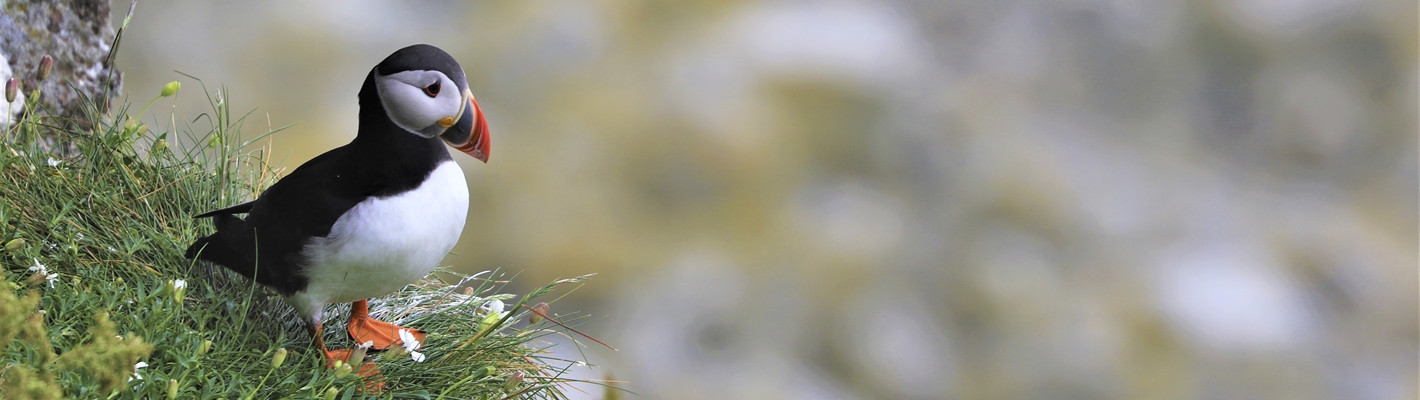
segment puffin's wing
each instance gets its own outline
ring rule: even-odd
[[[345,151],[345,147],[340,147],[322,154],[302,164],[289,175],[280,180],[255,200],[224,208],[203,213],[192,217],[196,219],[235,214],[251,213],[258,202],[269,202],[274,197],[281,197],[280,195],[269,196],[271,191],[285,186],[301,186],[309,181],[320,180],[319,175],[335,169],[333,165],[338,163]],[[277,190],[278,194],[283,190]]]
[[[351,160],[348,146],[331,150],[305,163],[270,187],[255,201],[207,213],[200,216],[215,216],[218,230],[213,235],[200,239],[187,252],[194,255],[198,246],[206,246],[207,250],[201,252],[201,258],[217,263],[287,294],[302,289],[307,281],[299,273],[307,261],[302,251],[311,238],[327,236],[335,220],[379,188],[379,183],[364,176],[358,160]],[[244,212],[248,214],[244,220],[230,215]]]
[[[325,236],[337,219],[350,209],[380,189],[380,182],[363,173],[362,161],[353,159],[348,146],[344,146],[325,153],[305,163],[264,192],[250,209],[248,219],[264,232],[270,230],[272,234],[300,235],[302,239],[312,236]]]

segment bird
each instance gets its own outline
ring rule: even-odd
[[[487,164],[490,148],[486,118],[469,88],[463,69],[450,54],[434,46],[418,43],[393,52],[369,71],[358,94],[358,131],[353,141],[310,159],[263,191],[255,200],[196,215],[195,219],[212,218],[217,231],[192,242],[184,256],[220,265],[278,292],[304,321],[314,345],[323,352],[330,366],[350,356],[351,349],[329,350],[323,340],[324,307],[333,304],[352,303],[347,330],[352,339],[377,351],[404,343],[398,332],[408,329],[421,344],[427,333],[370,318],[367,299],[390,294],[426,276],[456,244],[467,219],[469,193],[465,177],[444,143]]]

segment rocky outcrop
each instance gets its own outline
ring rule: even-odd
[[[108,56],[115,32],[110,22],[110,2],[106,0],[0,0],[0,53],[15,77],[20,79],[26,94],[38,87],[41,92],[35,112],[55,115],[84,127],[91,123],[84,114],[86,100],[95,102],[101,110],[106,110],[121,87],[121,75],[110,63]],[[53,70],[48,78],[41,81],[36,77],[40,61],[46,54],[54,58]],[[9,110],[18,113],[20,106]]]

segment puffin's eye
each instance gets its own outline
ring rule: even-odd
[[[436,97],[440,93],[441,85],[440,81],[435,81],[435,82],[423,88],[425,94],[432,98]]]

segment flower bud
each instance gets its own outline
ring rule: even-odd
[[[497,370],[492,366],[486,366],[486,367],[476,370],[473,376],[472,380],[476,381],[492,374]]]
[[[173,378],[168,381],[167,392],[167,399],[173,399],[177,398],[179,387],[179,382]]]
[[[505,391],[511,392],[515,389],[521,384],[524,379],[524,373],[520,370],[515,370],[506,380],[503,387]]]
[[[276,350],[276,351],[272,359],[272,369],[279,368],[283,364],[286,358],[288,351],[284,348],[280,348]]]
[[[5,244],[5,250],[9,251],[13,251],[18,250],[25,245],[25,240],[21,238],[18,238],[11,240]]]
[[[150,149],[150,154],[159,154],[162,152],[167,150],[168,146],[165,140],[159,139],[153,143]]]
[[[489,313],[479,321],[477,325],[477,332],[482,332],[488,330],[500,321],[500,316],[496,313]]]
[[[352,373],[353,369],[351,365],[342,363],[335,368],[335,379],[341,379],[347,376]]]
[[[173,81],[166,84],[163,88],[161,92],[161,97],[168,97],[172,96],[176,94],[180,88],[180,83],[177,81]]]
[[[15,78],[10,78],[7,82],[5,88],[5,96],[7,103],[13,103],[21,88],[21,85],[19,80]]]
[[[361,345],[356,347],[351,350],[346,361],[346,365],[357,366],[363,362],[369,347]]]
[[[53,66],[54,61],[52,56],[46,54],[41,60],[38,71],[38,80],[44,80],[49,76]]]
[[[169,282],[173,299],[176,304],[182,304],[183,302],[186,284],[185,280],[177,279]]]
[[[323,399],[326,400],[333,400],[337,397],[338,393],[337,389],[332,387],[327,389],[324,394]]]
[[[206,340],[200,344],[198,348],[198,354],[199,356],[208,354],[210,352],[213,342],[210,340]]]
[[[44,283],[46,280],[46,274],[42,273],[33,273],[28,279],[26,283],[31,286],[37,286]]]
[[[537,324],[543,320],[543,315],[545,315],[549,312],[550,308],[548,304],[544,302],[541,302],[533,307],[534,312],[532,314],[529,318],[529,324]]]

